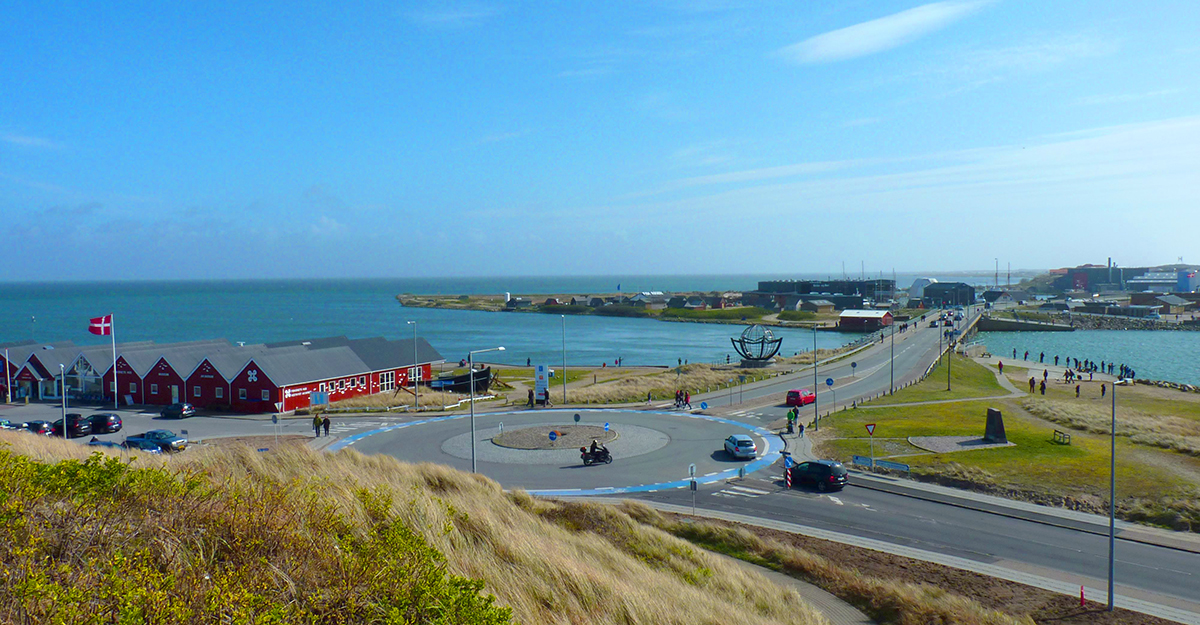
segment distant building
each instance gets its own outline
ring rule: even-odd
[[[838,325],[840,329],[850,331],[873,331],[892,324],[893,317],[890,311],[884,310],[845,310],[840,314]]]
[[[927,308],[932,308],[950,306],[964,306],[973,304],[975,300],[975,289],[970,285],[960,282],[950,282],[942,283],[927,285],[924,291],[924,303]]]
[[[802,301],[800,304],[800,310],[802,311],[818,313],[833,313],[835,308],[833,303],[828,300],[822,299],[812,300]]]
[[[542,305],[561,305],[561,302],[556,298],[551,297],[546,299]]]
[[[1180,314],[1197,308],[1195,303],[1175,295],[1164,295],[1156,298],[1157,303],[1162,305],[1162,312],[1168,314]]]
[[[985,302],[994,306],[1001,307],[1016,305],[1033,298],[1023,291],[1011,290],[989,290],[984,292],[981,296]]]
[[[931,278],[917,278],[908,289],[909,298],[913,300],[920,300],[924,298],[924,289],[931,284],[936,284],[938,280]]]
[[[1195,292],[1200,285],[1200,272],[1188,269],[1173,271],[1160,271],[1148,272],[1143,275],[1127,280],[1127,288],[1131,291],[1137,291],[1161,293],[1179,292],[1184,293]]]
[[[524,298],[517,297],[509,299],[506,303],[506,309],[510,310],[527,309],[532,307],[532,301]]]

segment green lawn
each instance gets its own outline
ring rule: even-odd
[[[946,359],[937,365],[926,379],[915,385],[900,390],[889,396],[884,396],[864,404],[868,407],[892,405],[919,402],[962,399],[1005,395],[1009,393],[997,382],[991,369],[962,356],[952,354],[950,368],[951,391],[947,391]]]
[[[1015,400],[995,400],[843,411],[821,421],[821,430],[832,429],[838,438],[821,443],[826,453],[848,463],[853,455],[869,455],[870,442],[864,424],[875,423],[875,457],[900,454],[921,454],[894,459],[911,466],[915,473],[962,475],[962,466],[974,470],[975,480],[1026,492],[1060,496],[1102,495],[1108,491],[1109,443],[1107,436],[1073,432],[1072,445],[1060,445],[1053,442],[1053,427],[1043,426],[1027,417]],[[1165,451],[1150,451],[1123,438],[1117,438],[1117,488],[1123,499],[1155,502],[1151,506],[1164,506],[1170,501],[1196,498],[1196,485],[1163,465],[1169,463],[1146,463],[1146,453],[1168,455],[1194,469],[1200,466],[1200,461]],[[922,453],[904,440],[910,436],[983,436],[987,407],[998,408],[1004,413],[1007,438],[1016,446],[945,454]]]

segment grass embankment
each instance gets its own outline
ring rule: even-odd
[[[0,439],[0,570],[0,621],[16,623],[508,623],[726,623],[736,613],[738,622],[812,624],[825,622],[797,594],[615,510],[597,505],[566,509],[521,493],[508,495],[489,479],[435,465],[407,465],[388,457],[366,457],[353,452],[325,455],[302,448],[261,455],[248,448],[201,449],[166,458],[98,456],[84,461],[85,446],[22,435],[1,434]]]
[[[664,319],[709,320],[758,320],[771,312],[761,307],[752,307],[748,306],[723,309],[712,309],[700,310],[681,308],[669,308],[659,311],[659,316]]]
[[[389,408],[412,407],[417,403],[417,397],[408,389],[399,389],[395,391],[389,391],[340,400],[330,404],[331,408],[338,409],[359,408],[380,410]],[[446,405],[454,405],[468,397],[467,395],[440,391],[422,387],[419,392],[419,403],[423,410],[437,408]],[[316,408],[318,413],[322,408]]]
[[[603,381],[596,384],[568,389],[568,401],[572,403],[623,403],[645,401],[649,392],[657,401],[673,397],[676,390],[682,389],[694,395],[726,387],[731,384],[738,385],[741,376],[745,376],[746,383],[760,380],[779,373],[760,369],[717,369],[710,365],[698,364],[689,364],[659,372],[646,374],[631,371],[629,375]]]
[[[1098,420],[1103,401],[1099,396],[1099,382],[1095,382],[1075,401],[1073,386],[1050,384],[1047,397],[1017,397],[1009,399],[918,405],[894,405],[882,407],[844,411],[822,422],[822,432],[834,432],[834,438],[823,440],[820,447],[827,454],[847,462],[853,454],[868,455],[871,443],[863,425],[875,422],[875,454],[909,464],[918,478],[1093,512],[1106,512],[1110,442]],[[1200,531],[1200,459],[1152,447],[1195,443],[1181,432],[1196,432],[1194,420],[1129,414],[1130,437],[1117,439],[1117,514],[1128,520],[1148,522],[1176,529]],[[999,408],[1004,415],[1007,439],[1016,445],[1011,447],[940,454],[929,453],[906,442],[909,436],[982,436],[988,407]],[[952,369],[952,386],[991,374],[991,369],[967,360]],[[1052,442],[1055,427],[1074,429],[1070,446]],[[1127,397],[1142,389],[1121,389],[1117,391]],[[1063,406],[1069,396],[1075,406]],[[1100,434],[1089,433],[1087,423]],[[1200,406],[1183,412],[1198,413]]]
[[[878,406],[932,401],[955,400],[1008,395],[1009,391],[1000,385],[992,371],[961,355],[952,354],[949,365],[945,357],[934,367],[929,376],[919,383],[871,401],[868,406]],[[950,391],[947,390],[947,365],[950,369],[951,378]]]
[[[930,623],[985,624],[1032,623],[1029,618],[1016,618],[997,611],[986,609],[978,603],[931,585],[886,581],[863,575],[841,562],[835,562],[792,546],[764,539],[744,529],[713,522],[687,522],[667,517],[639,502],[622,503],[623,510],[637,520],[715,551],[783,572],[815,584],[857,607],[879,623],[922,625]]]

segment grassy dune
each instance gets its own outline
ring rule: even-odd
[[[199,449],[177,457],[88,456],[87,447],[38,437],[2,434],[0,442],[0,598],[0,622],[25,623],[508,623],[726,623],[732,613],[740,623],[824,623],[797,594],[607,506],[564,507],[519,493],[508,495],[490,480],[435,465],[406,465],[388,457],[367,457],[352,452],[326,456],[303,448],[261,455],[248,448]]]
[[[567,389],[570,403],[612,403],[645,401],[648,391],[657,400],[672,398],[676,389],[684,389],[694,394],[725,387],[732,378],[735,387],[740,376],[746,376],[746,382],[762,379],[771,372],[747,369],[717,369],[710,365],[692,364],[679,367],[680,374],[673,368],[660,373],[646,374],[632,373],[628,376],[601,382],[597,384]]]

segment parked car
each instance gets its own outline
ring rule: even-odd
[[[150,454],[163,454],[163,449],[158,443],[148,440],[140,439],[142,440],[128,440],[117,446],[122,447],[128,450],[134,450]]]
[[[25,429],[36,434],[41,434],[49,436],[53,434],[53,423],[43,420],[36,420],[25,423]]]
[[[77,413],[69,413],[66,415],[67,427],[67,438],[77,438],[93,434],[90,420]],[[52,433],[56,436],[63,437],[63,419],[54,421]]]
[[[815,484],[817,489],[822,492],[841,489],[845,486],[847,479],[847,470],[840,462],[829,460],[814,460],[800,463],[790,468],[792,486],[810,483]]]
[[[93,434],[101,434],[112,433],[120,431],[124,425],[121,417],[114,413],[96,413],[89,416],[92,428]]]
[[[105,441],[94,437],[88,442],[88,446],[99,447],[105,447],[121,450],[125,449],[123,445],[112,441]]]
[[[732,457],[737,458],[754,459],[757,454],[757,447],[753,440],[750,436],[742,434],[736,434],[728,437],[724,442],[725,451]]]
[[[25,423],[18,421],[12,421],[8,419],[0,419],[0,430],[12,430],[12,431],[25,429]]]
[[[160,414],[163,418],[185,418],[195,416],[195,407],[189,403],[174,403],[163,408]]]
[[[125,443],[127,447],[138,444],[142,441],[148,441],[158,446],[163,451],[173,452],[174,451],[183,451],[187,446],[187,439],[176,435],[173,431],[159,429],[126,438]]]
[[[788,391],[786,397],[786,405],[790,407],[795,406],[802,406],[816,402],[816,394],[807,389],[794,389]]]

